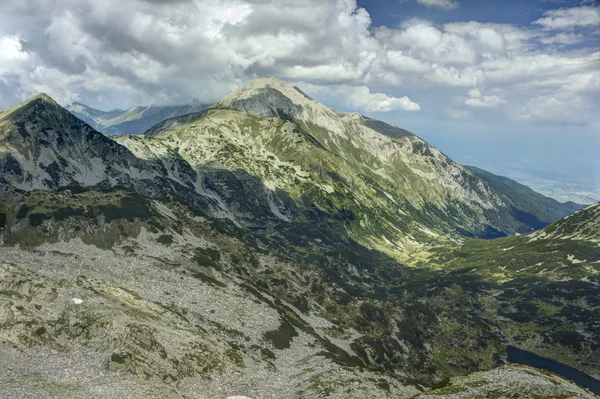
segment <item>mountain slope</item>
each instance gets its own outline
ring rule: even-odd
[[[596,316],[600,311],[600,298],[598,287],[600,283],[600,203],[595,203],[551,224],[545,228],[528,234],[492,240],[468,240],[450,252],[447,247],[439,248],[424,266],[437,267],[450,273],[479,276],[493,288],[485,294],[495,298],[485,306],[486,320],[499,329],[510,344],[562,362],[584,371],[598,379],[600,375],[600,321]]]
[[[444,270],[408,268],[350,241],[329,236],[327,230],[297,228],[294,242],[251,232],[167,198],[157,201],[123,190],[16,191],[5,187],[0,193],[1,282],[0,306],[8,316],[0,326],[6,343],[0,345],[0,354],[12,364],[6,388],[15,377],[31,392],[47,393],[50,386],[59,397],[74,397],[83,389],[124,394],[129,390],[157,397],[168,395],[197,397],[197,389],[212,396],[240,394],[252,397],[411,397],[423,389],[450,377],[503,365],[507,340],[598,375],[599,368],[594,333],[597,329],[598,250],[592,249],[585,263],[572,262],[577,270],[535,275],[542,269],[517,273],[501,283],[489,270],[509,272],[513,266],[499,256],[509,240],[531,241],[533,234],[476,243],[499,243],[496,251],[485,250],[500,263],[494,266],[467,241],[457,254],[445,249]],[[489,389],[516,392],[513,373],[500,371],[477,376],[477,393]],[[549,254],[567,260],[573,248],[563,249],[548,241],[549,250],[532,253],[546,260]],[[63,372],[84,368],[86,376],[75,385]],[[559,393],[573,388],[565,382],[547,392],[542,380],[534,391]],[[525,263],[538,262],[515,248],[511,258]],[[37,364],[44,369],[44,385],[28,383],[39,372]],[[458,384],[463,392],[473,392],[473,386]],[[584,301],[585,308],[574,307]]]
[[[452,235],[492,237],[531,230],[532,226],[517,216],[508,197],[410,132],[357,114],[344,113],[327,107],[309,98],[298,89],[272,78],[260,78],[228,96],[205,111],[168,120],[157,125],[145,133],[155,141],[145,141],[146,145],[168,146],[200,172],[210,176],[212,170],[243,171],[274,191],[287,193],[291,199],[269,199],[269,205],[282,220],[304,217],[307,204],[345,222],[352,237],[363,244],[407,259],[406,251],[421,251],[420,244],[442,236]],[[253,191],[249,188],[242,190],[244,200]],[[252,198],[255,203],[263,202],[265,198]],[[231,198],[231,192],[220,196]]]
[[[528,223],[532,228],[537,229],[545,227],[548,224],[582,208],[584,206],[571,202],[561,203],[552,198],[546,197],[536,192],[528,187],[508,178],[496,175],[479,168],[472,166],[464,166],[483,180],[487,182],[492,188],[508,197],[508,201],[513,207],[513,212],[519,219]]]
[[[396,310],[384,301],[377,286],[384,282],[408,280],[406,273],[413,273],[384,256],[347,241],[322,237],[322,244],[300,251],[273,238],[251,234],[172,200],[155,201],[121,190],[22,192],[8,190],[0,193],[0,212],[6,216],[0,235],[7,247],[2,247],[0,306],[9,317],[0,325],[5,341],[0,347],[1,359],[11,359],[20,378],[32,390],[25,376],[36,375],[35,364],[44,364],[48,387],[54,384],[58,396],[64,397],[73,384],[60,373],[67,358],[76,358],[78,367],[85,368],[84,386],[88,389],[126,389],[129,383],[138,389],[152,389],[198,397],[195,388],[212,397],[237,393],[262,398],[339,396],[356,398],[376,396],[407,397],[416,394],[419,386],[465,365],[443,365],[427,358],[426,350],[442,353],[454,339],[451,333],[465,324],[463,316],[448,314],[442,326],[429,315],[423,319],[414,314],[419,301],[407,295]],[[472,355],[482,367],[491,367],[500,361],[498,341],[491,336],[484,352]],[[383,349],[375,337],[381,330],[396,337],[393,346]],[[474,320],[473,331],[490,334],[484,323]],[[493,359],[486,356],[490,350],[497,354]],[[74,306],[73,297],[83,301]]]
[[[414,399],[438,399],[468,399],[491,398],[539,399],[546,398],[571,398],[592,399],[596,397],[573,382],[547,372],[529,367],[517,365],[511,365],[488,371],[475,373],[470,375],[453,379],[451,383],[444,387],[416,395]]]
[[[103,111],[92,108],[80,103],[74,103],[66,107],[68,110],[80,119],[89,124],[97,130],[103,133],[111,135],[118,134],[140,134],[156,124],[170,118],[176,117],[182,115],[199,112],[209,105],[196,103],[187,105],[163,106],[150,105],[144,106],[137,106],[124,110],[117,109],[109,111]]]
[[[26,391],[37,397],[119,396],[188,397],[243,395],[262,398],[383,397],[408,398],[460,375],[498,368],[507,362],[507,344],[527,349],[599,376],[598,317],[599,255],[597,205],[588,207],[537,232],[494,240],[464,239],[493,218],[509,215],[506,197],[410,133],[356,115],[342,114],[312,102],[283,107],[253,93],[273,80],[251,84],[250,91],[200,113],[169,120],[152,129],[153,136],[104,137],[44,96],[0,113],[1,174],[0,198],[0,364],[10,364],[0,383],[10,393]],[[228,107],[242,99],[244,109],[278,113],[279,117],[259,116]],[[509,373],[499,370],[500,380],[485,380],[514,391]],[[49,159],[58,159],[57,179],[48,179],[46,170]],[[282,86],[291,99],[301,92]],[[95,168],[79,167],[92,158]],[[98,182],[86,179],[87,174],[101,177]]]
[[[577,240],[595,241],[596,242],[600,241],[600,203],[596,203],[590,205],[575,213],[553,223],[547,227],[541,232],[530,235],[535,238],[542,239],[555,238]]]
[[[40,94],[0,114],[0,182],[24,190],[40,189],[49,190],[73,186],[106,188],[115,187],[124,187],[150,197],[156,197],[168,192],[182,196],[190,205],[211,209],[212,213],[225,218],[232,218],[227,208],[202,191],[197,172],[176,153],[167,150],[138,157],[126,147],[98,132],[63,108],[45,94]]]
[[[90,186],[109,183],[121,184],[130,179],[125,170],[135,170],[143,175],[143,165],[129,150],[97,132],[62,108],[49,97],[42,94],[0,114],[0,164],[3,182],[25,189],[40,188],[56,188],[62,186],[80,184]]]

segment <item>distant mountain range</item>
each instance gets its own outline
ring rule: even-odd
[[[137,106],[132,107],[126,110],[116,109],[109,111],[103,111],[95,109],[83,104],[75,102],[68,106],[67,109],[80,119],[87,123],[95,129],[101,132],[109,135],[126,134],[140,134],[156,124],[164,120],[186,114],[198,112],[206,108],[209,105],[197,103],[186,105],[160,106],[155,105]]]
[[[251,398],[484,397],[594,397],[590,392],[558,376],[507,363],[507,345],[525,349],[573,367],[594,377],[600,375],[599,321],[600,299],[599,203],[587,207],[551,200],[509,179],[457,163],[409,131],[354,113],[339,112],[314,101],[299,89],[273,78],[260,78],[202,111],[160,121],[141,135],[105,136],[43,94],[0,113],[0,310],[0,365],[10,364],[0,376],[2,390],[39,396],[76,397],[226,397],[240,394]]]

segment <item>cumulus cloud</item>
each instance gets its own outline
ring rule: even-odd
[[[26,2],[0,2],[0,109],[41,91],[46,91],[63,104],[76,100],[103,108],[123,107],[148,103],[180,103],[196,100],[207,102],[215,101],[257,76],[274,76],[311,89],[317,99],[332,99],[331,103],[368,112],[428,109],[434,114],[452,118],[461,114],[446,112],[453,98],[461,97],[460,105],[472,107],[472,118],[479,117],[476,108],[488,108],[499,114],[521,121],[533,121],[544,118],[532,108],[549,106],[538,98],[552,97],[564,102],[568,95],[571,113],[578,115],[590,112],[586,104],[595,103],[599,93],[600,49],[581,46],[584,33],[569,29],[597,26],[597,8],[589,6],[548,11],[529,27],[471,21],[437,25],[427,21],[413,19],[397,26],[373,26],[369,12],[352,0],[173,0],[169,1],[147,0],[30,0]],[[456,7],[456,1],[422,0],[431,6]],[[570,31],[556,33],[555,27]],[[482,88],[499,90],[482,93]]]
[[[458,3],[457,1],[447,0],[417,0],[418,3],[429,7],[438,7],[446,9],[454,9],[458,7]]]
[[[21,43],[18,38],[9,36],[4,36],[0,38],[0,56],[3,62],[1,65],[5,66],[12,61],[23,61],[28,58],[28,54],[23,51]]]
[[[420,105],[412,101],[406,96],[399,98],[387,95],[383,93],[371,93],[368,87],[364,86],[351,87],[345,86],[336,90],[336,94],[338,94],[348,106],[353,107],[370,112],[386,112],[399,110],[408,111],[420,111]]]
[[[583,34],[569,33],[562,32],[552,36],[544,37],[540,38],[540,42],[544,44],[551,44],[570,45],[579,43],[585,40],[585,36]]]
[[[320,98],[328,103],[334,103],[339,104],[348,109],[366,112],[414,111],[421,111],[420,105],[406,96],[400,97],[395,97],[379,92],[373,92],[366,86],[337,85],[327,86],[308,84],[304,86],[304,90],[314,98],[316,97]],[[300,83],[294,83],[296,86]]]
[[[535,121],[547,123],[575,125],[586,126],[591,120],[590,115],[582,115],[576,111],[583,108],[590,109],[589,104],[582,102],[581,98],[567,93],[560,93],[547,96],[540,96],[529,100],[524,110],[519,116],[520,119],[526,121]]]
[[[474,107],[492,108],[502,104],[506,103],[506,101],[495,95],[487,96],[482,94],[480,90],[476,88],[474,88],[468,91],[469,98],[465,99],[465,104]]]
[[[582,7],[566,8],[546,11],[543,15],[543,17],[533,22],[534,24],[541,25],[543,28],[551,30],[558,29],[565,30],[572,29],[576,27],[591,27],[600,25],[600,8],[591,6],[580,6]]]

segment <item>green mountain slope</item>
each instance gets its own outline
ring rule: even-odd
[[[534,238],[545,239],[551,238],[558,239],[585,240],[598,242],[600,239],[600,203],[596,203],[590,205],[575,213],[553,223],[547,227],[540,233],[534,235]]]
[[[596,316],[600,311],[600,298],[598,287],[600,283],[600,203],[595,203],[540,230],[524,235],[493,240],[469,240],[452,251],[442,247],[424,266],[435,267],[456,274],[478,275],[493,288],[486,294],[494,297],[487,300],[485,317],[500,329],[509,342],[515,346],[536,352],[586,371],[591,375],[599,376],[600,360],[600,322]]]
[[[200,173],[210,178],[214,170],[247,173],[275,192],[285,192],[287,197],[269,200],[269,206],[282,221],[306,217],[306,205],[345,221],[350,235],[364,245],[384,251],[406,261],[406,254],[416,252],[426,257],[422,244],[439,237],[468,236],[491,237],[529,231],[540,224],[536,219],[533,227],[526,212],[533,209],[513,205],[527,202],[525,195],[509,193],[514,199],[475,175],[411,133],[379,121],[330,109],[309,98],[296,88],[272,78],[263,78],[254,81],[203,112],[167,120],[146,132],[154,140],[142,140],[147,152],[153,147],[166,146],[176,152]],[[218,187],[214,193],[228,202],[240,194],[237,204],[247,200],[248,193],[256,192],[250,186],[236,193],[220,193]],[[121,143],[130,147],[131,151],[141,150],[133,138],[116,138]],[[557,207],[556,218],[567,214],[565,207]],[[243,186],[245,180],[243,176],[234,183]],[[251,202],[262,203],[265,198],[254,198]]]

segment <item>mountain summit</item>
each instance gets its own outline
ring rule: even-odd
[[[120,186],[133,188],[149,196],[167,187],[179,187],[183,190],[195,191],[195,173],[184,163],[174,160],[165,159],[162,163],[153,163],[136,157],[129,149],[95,130],[54,101],[50,96],[41,93],[0,114],[0,182],[23,190],[44,189],[56,189],[67,186],[98,187],[106,188]],[[171,170],[166,170],[164,163],[168,163]]]
[[[323,117],[331,119],[336,113],[336,112],[315,101],[306,95],[297,88],[277,79],[269,77],[255,79],[242,88],[228,95],[215,105],[214,107],[236,109],[258,116],[266,116],[277,117],[284,120],[291,119],[306,119],[309,112],[314,116],[320,113]]]
[[[11,108],[0,112],[0,123],[3,122],[7,123],[10,121],[21,120],[26,120],[28,115],[37,114],[41,115],[41,113],[47,110],[46,115],[51,116],[50,113],[55,112],[60,113],[59,109],[61,108],[51,97],[44,93],[40,93],[22,102]]]
[[[2,173],[1,180],[23,189],[51,189],[71,185],[95,186],[111,180],[115,183],[126,177],[122,170],[140,167],[140,161],[127,149],[96,131],[63,108],[47,95],[42,93],[0,114],[0,169]]]
[[[313,124],[342,137],[347,136],[349,124],[356,124],[366,126],[382,134],[392,137],[401,137],[412,133],[383,122],[367,118],[357,113],[346,113],[332,109],[312,99],[298,88],[272,77],[255,79],[242,88],[225,97],[212,107],[236,109],[257,116],[268,116],[275,117],[285,120],[299,120],[309,124]]]

